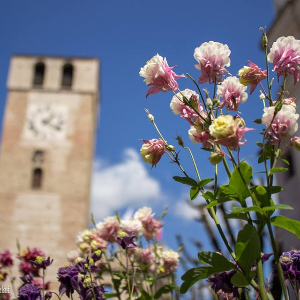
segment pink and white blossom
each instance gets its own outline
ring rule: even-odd
[[[140,150],[140,154],[145,162],[151,164],[154,168],[160,160],[162,156],[166,151],[166,147],[165,142],[161,139],[153,139],[149,140],[142,140],[144,143],[141,149]]]
[[[184,118],[192,125],[197,118],[199,118],[198,114],[194,111],[196,110],[199,114],[204,115],[206,116],[203,111],[203,107],[202,106],[199,102],[199,95],[194,91],[189,89],[185,89],[180,93],[175,94],[173,97],[170,104],[170,107],[175,115],[179,115]],[[183,100],[183,96],[188,100],[192,107],[192,108],[185,104]]]
[[[226,106],[227,110],[230,110],[237,111],[239,104],[242,103],[246,102],[248,95],[245,91],[246,91],[247,87],[240,83],[238,78],[234,76],[235,77],[227,77],[218,87],[217,91],[217,95],[223,99],[223,100],[220,104],[221,108],[225,106]]]
[[[166,250],[161,252],[161,258],[163,265],[164,272],[167,274],[174,272],[178,268],[179,262],[179,253],[172,250]]]
[[[149,207],[144,207],[135,212],[134,217],[134,219],[136,219],[140,221],[140,222],[144,222],[150,219],[151,218],[153,218],[153,214],[154,215],[151,208]]]
[[[204,43],[194,50],[194,58],[199,63],[195,65],[195,68],[201,71],[201,74],[199,78],[199,83],[207,83],[218,82],[222,81],[224,75],[228,72],[226,68],[230,66],[230,60],[229,56],[231,52],[228,46],[217,42],[210,41]]]
[[[208,130],[204,130],[202,126],[191,126],[188,132],[189,136],[189,139],[194,143],[202,143],[202,146],[205,148],[209,148],[212,146],[212,142],[211,141],[213,138],[210,134]]]
[[[291,138],[291,136],[295,134],[298,129],[298,125],[297,121],[299,117],[299,114],[296,114],[296,109],[291,105],[282,105],[282,109],[278,112],[273,120],[275,110],[275,106],[268,107],[264,109],[264,113],[262,117],[262,123],[267,126],[267,137],[273,145],[279,144],[280,142]]]
[[[240,83],[246,86],[251,85],[250,91],[250,95],[253,93],[258,83],[267,77],[267,72],[266,70],[264,71],[255,64],[248,60],[249,66],[250,67],[246,66],[244,68],[240,69],[238,74],[240,77],[239,79]]]
[[[296,40],[292,35],[287,37],[282,37],[278,38],[276,42],[274,42],[272,46],[268,55],[268,61],[273,64],[274,68],[273,71],[277,73],[277,77],[284,76],[285,74],[289,74],[293,75],[294,79],[294,85],[299,81],[300,63],[300,40]]]
[[[245,144],[248,141],[243,137],[246,132],[254,130],[253,128],[246,128],[240,118],[234,118],[230,115],[222,115],[213,121],[212,125],[210,125],[209,130],[210,134],[216,139],[216,142],[226,147],[228,147],[232,150],[238,150],[240,146]]]
[[[102,240],[113,242],[115,237],[120,229],[120,225],[118,220],[117,217],[113,216],[112,216],[104,219],[104,222],[98,223],[96,226],[98,235]]]
[[[145,78],[146,85],[150,87],[147,92],[146,97],[151,94],[155,94],[159,92],[175,91],[178,89],[178,85],[177,80],[181,77],[186,77],[183,75],[178,75],[172,70],[177,66],[169,67],[166,59],[157,54],[147,62],[145,66],[140,70],[139,75]]]
[[[132,233],[132,235],[138,235],[138,233],[142,231],[142,224],[140,220],[134,219],[130,219],[132,220],[122,220],[121,223],[121,230],[122,230],[127,233],[127,234]]]
[[[147,270],[151,272],[153,272],[155,269],[155,259],[154,252],[149,250],[150,249],[145,249],[137,247],[138,248],[134,248],[130,249],[129,254],[134,256],[135,261],[140,264],[144,266],[148,266]]]

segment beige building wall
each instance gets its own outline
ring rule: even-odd
[[[64,58],[25,56],[12,56],[8,80],[8,90],[6,107],[3,124],[0,163],[0,230],[1,234],[0,249],[10,249],[16,252],[16,245],[17,239],[22,248],[31,247],[39,247],[55,260],[53,264],[49,269],[48,279],[55,280],[57,269],[67,262],[66,255],[69,251],[75,248],[75,237],[78,232],[88,227],[89,215],[89,197],[94,150],[94,146],[99,90],[99,61],[95,59]],[[71,87],[62,87],[62,70],[66,62],[73,65],[73,81]],[[43,62],[45,66],[44,80],[41,86],[33,86],[34,70],[36,62]],[[38,168],[42,170],[41,188],[32,188],[34,170]],[[42,158],[35,156],[36,151],[42,151]]]
[[[300,216],[299,212],[300,204],[300,152],[292,148],[287,153],[286,157],[291,161],[291,172],[279,173],[276,178],[278,185],[282,185],[284,189],[279,195],[279,202],[293,206],[295,210],[284,210],[280,212],[280,214],[300,221]],[[281,0],[275,0],[274,3],[277,13],[276,19],[268,32],[269,48],[280,36],[293,36],[297,39],[300,39],[300,1],[298,0],[287,1]],[[300,249],[300,240],[294,235],[284,230],[278,230],[278,241],[283,251],[289,251],[293,247]],[[289,97],[297,97],[297,113],[300,113],[300,86],[299,82],[295,86],[292,76],[289,76],[286,87],[289,92],[290,92]],[[295,134],[300,136],[300,130]]]

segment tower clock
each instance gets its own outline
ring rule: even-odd
[[[99,59],[23,56],[12,56],[7,84],[8,89],[6,107],[3,123],[0,163],[0,230],[1,234],[0,245],[0,250],[7,248],[15,250],[17,241],[23,247],[40,247],[50,256],[54,259],[54,264],[49,269],[49,274],[54,280],[56,270],[66,262],[66,254],[75,247],[75,238],[77,233],[88,226],[90,189],[99,92]]]

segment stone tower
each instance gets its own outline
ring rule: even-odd
[[[99,91],[99,59],[30,56],[16,55],[11,60],[7,85],[8,89],[6,107],[3,124],[0,164],[0,230],[1,234],[0,249],[9,248],[15,252],[17,239],[22,247],[39,247],[54,259],[54,263],[49,269],[48,278],[55,278],[56,269],[66,263],[66,254],[75,247],[75,237],[78,232],[88,227],[89,215],[89,198],[98,109]]]

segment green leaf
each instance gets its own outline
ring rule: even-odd
[[[235,249],[236,257],[238,264],[242,269],[246,275],[249,275],[252,267],[256,259],[260,257],[261,249],[259,236],[254,226],[247,224],[243,229],[239,231],[238,237]]]
[[[272,175],[272,174],[280,172],[284,172],[288,171],[288,168],[285,168],[282,167],[278,168],[272,168],[269,173]]]
[[[118,294],[116,293],[105,293],[104,296],[105,299],[110,299],[111,298],[118,297]]]
[[[250,166],[245,162],[241,162],[238,167],[238,168],[239,169],[235,168],[230,179],[229,183],[229,187],[238,197],[240,201],[244,201],[249,195],[249,193],[247,189],[247,187],[250,182],[252,178],[252,167]],[[243,176],[244,181],[242,180],[241,175]]]
[[[248,280],[240,273],[239,272],[235,273],[232,277],[231,280],[230,280],[233,285],[237,287],[245,287],[249,285],[249,284]]]
[[[260,119],[255,119],[257,120],[252,121],[257,124],[261,124],[262,122],[262,120]]]
[[[199,252],[198,255],[199,260],[203,263],[211,265],[212,267],[217,269],[220,268],[228,270],[237,269],[236,266],[219,253],[207,251],[202,251],[204,252]]]
[[[293,210],[294,208],[288,205],[282,204],[277,204],[279,205],[274,205],[266,207],[264,207],[263,206],[262,211],[268,211],[278,209],[280,209]]]
[[[200,191],[199,187],[193,187],[195,186],[191,187],[190,192],[190,198],[191,200],[195,200],[197,197]]]
[[[253,207],[242,208],[244,207],[233,207],[232,210],[232,214],[247,213],[245,212],[255,211],[259,213],[263,213],[262,212],[260,208],[256,206],[251,206]]]
[[[200,188],[206,185],[214,180],[213,178],[208,178],[204,179],[198,182],[197,186]]]
[[[281,157],[280,159],[288,165],[290,165],[290,162],[288,160]]]
[[[138,300],[151,300],[152,298],[146,291],[142,290],[140,290],[140,292],[142,296],[137,299]]]
[[[284,189],[280,186],[271,186],[270,189],[271,194],[275,194],[280,192]]]
[[[201,195],[207,200],[214,201],[215,199],[213,192],[209,191],[207,191],[203,194]]]
[[[160,299],[160,298],[163,294],[167,294],[172,293],[173,290],[176,290],[180,288],[171,284],[168,285],[166,285],[160,288],[156,293],[154,297],[156,299]]]
[[[244,213],[237,213],[233,214],[229,214],[225,215],[225,217],[223,218],[228,219],[238,219],[248,221],[247,215]]]
[[[195,187],[197,186],[197,182],[193,179],[189,177],[184,177],[174,176],[173,178],[174,180],[183,184],[185,184],[191,186],[195,186]]]
[[[279,215],[272,218],[271,219],[271,224],[278,227],[282,228],[294,234],[299,238],[300,238],[300,222],[286,217],[284,216]]]
[[[271,204],[269,197],[268,198],[267,188],[263,186],[259,185],[260,186],[255,186],[251,188],[251,192],[254,193],[259,202],[262,207],[266,206],[270,206]]]

